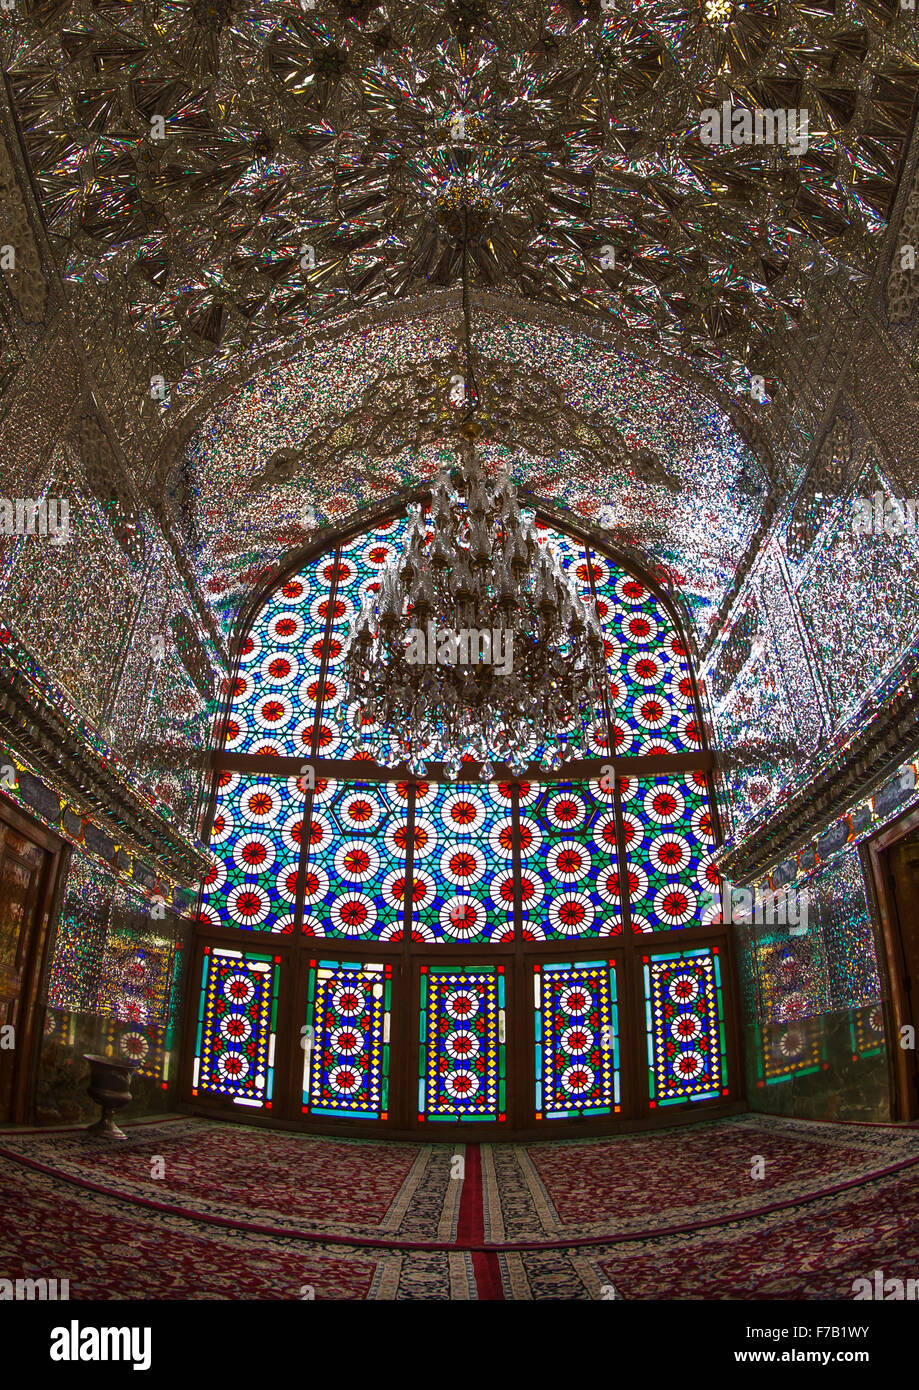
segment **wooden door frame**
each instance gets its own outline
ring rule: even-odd
[[[899,1028],[909,1017],[909,1002],[902,984],[905,967],[895,899],[890,882],[889,853],[900,841],[919,828],[919,807],[911,807],[865,841],[860,848],[862,867],[875,908],[875,937],[882,943],[884,955],[880,965],[889,989],[885,1010],[887,1019],[888,1051],[892,1120],[903,1121],[919,1118],[919,1088],[916,1083],[916,1070],[919,1066],[919,1053],[913,1048],[911,1065],[909,1052],[898,1046]],[[911,1020],[919,1029],[919,1018]]]
[[[23,971],[23,989],[35,993],[35,1007],[27,1025],[25,1038],[16,1042],[11,1097],[11,1124],[26,1124],[34,1119],[37,1079],[45,1012],[47,1008],[47,990],[65,887],[72,851],[70,844],[44,827],[40,822],[23,812],[18,805],[5,796],[0,796],[0,817],[13,831],[36,844],[46,855],[41,869],[35,912],[39,926]]]

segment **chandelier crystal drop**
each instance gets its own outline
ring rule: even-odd
[[[407,766],[423,776],[429,760],[441,762],[449,779],[457,778],[463,760],[478,763],[480,778],[493,777],[495,761],[523,773],[536,747],[543,746],[542,767],[552,771],[572,754],[598,718],[605,665],[603,638],[595,605],[583,597],[566,574],[556,550],[538,542],[534,511],[520,509],[514,485],[504,469],[490,480],[469,438],[463,439],[456,467],[436,475],[426,516],[421,504],[411,507],[402,553],[388,563],[374,589],[368,589],[348,637],[346,667],[352,727],[363,734],[377,763]]]

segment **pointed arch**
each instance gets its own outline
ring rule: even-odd
[[[208,1102],[267,1106],[240,1060],[251,1043],[218,1036],[227,1019],[206,1005],[216,951],[242,951],[264,988],[263,956],[280,969],[277,1006],[310,1033],[305,1055],[295,1030],[265,1050],[282,1070],[283,1114],[312,1125],[371,1122],[403,1133],[440,1125],[486,1125],[507,1134],[576,1115],[595,1125],[646,1118],[663,1105],[722,1105],[741,1085],[725,1000],[733,1007],[714,853],[718,835],[705,723],[679,608],[657,581],[577,527],[536,512],[541,539],[556,548],[586,603],[598,608],[608,656],[605,699],[571,734],[577,754],[555,774],[541,770],[538,740],[524,774],[500,766],[483,782],[475,765],[455,783],[435,764],[423,778],[400,766],[384,729],[380,762],[350,723],[341,676],[345,634],[365,589],[399,549],[408,497],[287,558],[247,605],[233,638],[236,663],[221,721],[210,841],[216,861],[201,896],[195,1098],[202,1098],[202,1068],[211,1074]],[[421,1038],[416,1075],[407,1076],[409,1040]],[[340,1012],[341,990],[359,1009],[353,1017]]]

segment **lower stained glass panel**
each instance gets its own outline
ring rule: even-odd
[[[761,1073],[758,1084],[767,1085],[815,1072],[823,1068],[825,1055],[822,1019],[818,1017],[799,1020],[790,1024],[783,1023],[763,1025],[761,1037]]]
[[[383,1120],[388,1119],[392,965],[311,960],[309,965],[307,1023],[301,1036],[304,1052],[302,1112],[325,1116]]]
[[[782,933],[767,932],[752,948],[755,972],[759,985],[758,1015],[763,1019],[760,1037],[760,1085],[768,1085],[820,1071],[826,1063],[826,1044],[822,1011],[825,1006],[825,977],[820,938],[812,935],[787,937]]]
[[[886,1032],[884,1017],[884,1006],[880,1004],[873,1004],[856,1010],[850,1021],[853,1053],[853,1059],[878,1055],[884,1052]]]
[[[125,1059],[135,1064],[135,1075],[158,1081],[163,1089],[168,1087],[170,1058],[172,1043],[172,1029],[165,1026],[115,1022],[106,1023],[104,1038],[105,1055]]]
[[[621,935],[622,928],[613,789],[598,780],[587,782],[558,782],[537,792],[533,807],[521,804],[520,822],[522,871],[523,937],[536,940]]]
[[[711,1099],[727,1095],[725,1040],[719,952],[717,947],[704,947],[687,951],[643,956],[649,1076],[650,1107]]]
[[[506,1117],[506,1069],[504,1036],[505,978],[504,965],[464,967],[420,966],[420,1051],[418,1116],[421,1121],[504,1121]]]
[[[192,1089],[192,1096],[211,1095],[226,1097],[239,1106],[270,1109],[272,1101],[280,957],[206,946],[203,957]]]
[[[545,963],[534,966],[535,1008],[535,1118],[541,1120],[620,1113],[619,1030],[615,964],[603,960],[568,963]]]

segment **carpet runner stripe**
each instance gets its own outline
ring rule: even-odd
[[[484,1223],[481,1148],[478,1143],[466,1144],[464,1175],[457,1229],[457,1244],[472,1250],[472,1263],[479,1300],[503,1300],[504,1295],[498,1260],[495,1253],[478,1249],[484,1242]]]

